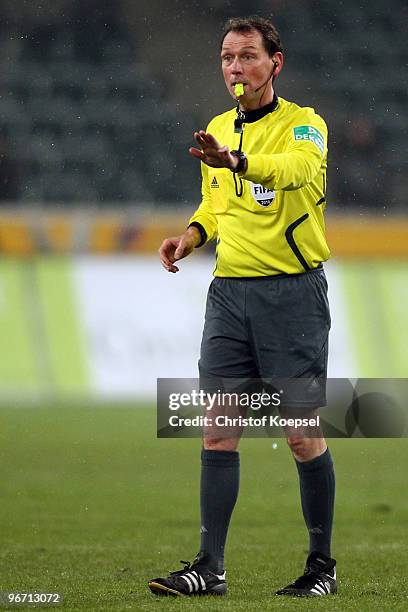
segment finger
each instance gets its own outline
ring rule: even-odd
[[[206,143],[201,136],[197,133],[194,136],[196,142],[199,148],[202,149],[207,146]]]
[[[211,135],[206,133],[207,132],[201,131],[199,132],[199,136],[203,141],[203,142],[207,143],[211,141]]]
[[[201,160],[204,163],[212,167],[222,167],[224,164],[224,158],[221,159],[220,154],[219,155],[215,149],[210,149],[205,152],[199,150],[195,148],[189,148],[189,153],[194,157]]]
[[[163,267],[168,270],[173,265],[171,261],[166,258],[161,258],[161,260],[160,260]]]
[[[200,146],[205,143],[205,142],[204,138],[200,135],[200,133],[195,132],[194,135],[194,137],[196,141]]]
[[[212,160],[216,160],[220,158],[220,156],[216,149],[212,148],[205,148],[204,150],[200,150],[195,148],[190,148],[189,150],[190,154],[200,159],[206,163],[208,162],[206,161],[210,159]]]
[[[200,135],[203,139],[205,142],[207,146],[213,147],[217,149],[220,148],[220,145],[214,136],[209,133],[204,132],[200,130]]]
[[[169,260],[165,252],[161,249],[159,249],[159,253],[160,259],[161,262],[164,267],[171,265],[172,262]]]
[[[176,250],[174,254],[174,259],[177,260],[182,258],[184,254],[185,246],[185,244],[184,243],[180,243]]]
[[[194,157],[199,159],[202,161],[204,161],[205,157],[205,155],[202,151],[192,147],[189,148],[189,153]]]
[[[161,262],[164,269],[169,272],[174,273],[180,270],[179,269],[177,266],[176,266],[170,263],[166,263],[163,261]]]
[[[167,260],[170,255],[171,249],[175,246],[177,247],[178,245],[173,245],[171,241],[167,238],[161,245],[158,251],[161,259]]]
[[[173,264],[175,260],[174,253],[177,248],[179,244],[179,238],[170,238],[163,241],[163,242],[159,249],[159,253],[160,259],[162,263],[165,267]]]

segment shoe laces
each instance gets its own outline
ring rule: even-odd
[[[321,568],[317,566],[312,564],[312,565],[306,567],[303,575],[294,581],[294,586],[302,588],[309,585],[313,582],[317,580],[322,578],[322,574],[324,574]]]
[[[185,565],[184,566],[183,569],[174,571],[169,573],[171,576],[175,576],[180,575],[188,571],[192,568],[192,566],[191,562],[187,561],[180,560],[180,563]]]

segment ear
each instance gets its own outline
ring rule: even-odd
[[[283,53],[281,52],[276,52],[272,58],[274,67],[273,70],[273,76],[277,76],[280,72],[282,69],[284,61]]]

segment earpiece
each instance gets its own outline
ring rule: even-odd
[[[260,86],[253,91],[257,92],[268,83],[268,81],[274,77],[274,73],[275,69],[279,66],[278,62],[274,61],[273,62],[273,67],[271,71],[270,75],[266,81]]]

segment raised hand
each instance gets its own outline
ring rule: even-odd
[[[189,149],[189,153],[194,157],[199,159],[208,166],[217,168],[224,167],[231,169],[235,168],[239,159],[231,154],[227,146],[223,146],[218,142],[214,136],[202,130],[199,131],[194,133],[194,137],[200,149],[192,147]]]

